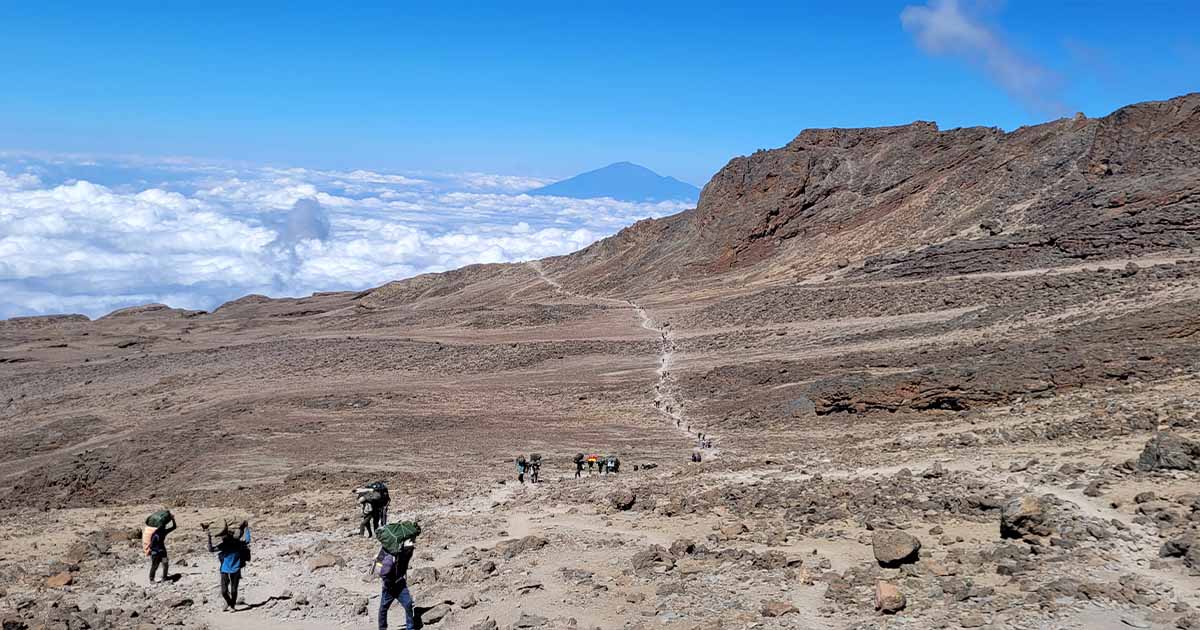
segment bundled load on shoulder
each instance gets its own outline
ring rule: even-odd
[[[358,496],[358,504],[369,504],[374,507],[381,507],[386,505],[390,502],[390,498],[386,484],[382,482],[374,482],[364,487],[354,490]]]
[[[578,453],[573,457],[573,462],[577,464],[582,463],[585,461],[585,457],[583,453]]]
[[[405,542],[417,538],[422,532],[420,525],[414,521],[403,521],[383,526],[376,531],[376,537],[388,553],[400,553],[402,547]]]

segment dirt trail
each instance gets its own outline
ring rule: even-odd
[[[599,296],[585,295],[565,288],[558,282],[549,276],[538,261],[530,261],[526,264],[531,267],[545,283],[564,295],[580,299],[616,304],[633,310],[639,319],[642,328],[655,333],[659,336],[660,351],[657,358],[657,381],[654,387],[653,405],[658,413],[663,416],[690,440],[696,438],[700,448],[713,457],[721,452],[718,448],[704,445],[716,442],[716,436],[705,434],[705,442],[701,443],[697,432],[685,416],[683,402],[680,398],[671,370],[675,359],[676,347],[674,335],[669,324],[659,324],[644,307],[632,300],[624,300]]]

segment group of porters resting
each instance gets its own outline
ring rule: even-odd
[[[373,564],[372,572],[381,579],[381,596],[378,617],[378,628],[388,628],[387,615],[392,603],[398,601],[404,610],[407,630],[413,630],[415,621],[413,601],[407,585],[407,572],[414,553],[415,540],[421,533],[421,526],[412,520],[386,524],[386,510],[389,501],[386,486],[378,482],[356,490],[360,497],[367,496],[366,503],[372,504],[370,528],[381,546]],[[219,566],[221,596],[225,602],[224,611],[236,611],[239,603],[238,592],[243,567],[251,561],[250,543],[251,537],[249,524],[244,520],[234,529],[230,521],[226,521],[222,529],[214,534],[209,523],[201,523],[201,528],[207,535],[209,551],[216,554]],[[158,568],[162,566],[162,580],[179,580],[180,575],[169,576],[169,561],[165,542],[168,535],[176,529],[175,517],[169,510],[159,510],[146,519],[143,534],[143,550],[150,560],[150,582],[154,582]]]
[[[588,469],[589,475],[597,471],[601,474],[617,474],[620,470],[620,459],[615,455],[586,455],[579,453],[572,459],[576,467],[575,478],[581,478],[585,464]],[[519,455],[515,460],[518,473],[517,478],[520,483],[524,483],[526,474],[529,475],[531,483],[538,483],[543,459],[540,454],[534,453],[527,460],[524,455]]]

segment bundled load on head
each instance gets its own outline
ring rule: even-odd
[[[583,453],[578,453],[573,457],[573,462],[577,464],[581,463],[585,461],[585,457]]]
[[[156,528],[164,526],[170,522],[172,516],[170,510],[158,510],[147,517],[145,521],[146,526],[153,528]]]
[[[399,553],[404,543],[419,536],[422,532],[420,525],[414,521],[402,521],[383,526],[376,531],[376,537],[387,551],[394,554]]]

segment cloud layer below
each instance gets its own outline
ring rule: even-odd
[[[387,174],[361,170],[343,172],[167,162],[0,155],[0,318],[51,313],[81,313],[94,317],[131,305],[160,302],[177,307],[209,310],[223,302],[251,293],[279,296],[307,295],[315,291],[363,289],[400,278],[472,264],[533,259],[575,251],[641,218],[665,216],[687,208],[683,202],[640,203],[528,196],[522,192],[548,183],[535,178],[480,174]]]

